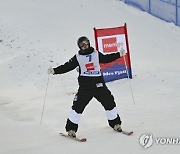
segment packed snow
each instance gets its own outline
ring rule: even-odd
[[[98,0],[94,1],[80,0],[12,0],[0,0],[0,154],[67,154],[71,153],[76,154],[87,153],[85,154],[100,153],[105,154],[114,153],[112,154],[153,153],[174,154],[180,152],[180,145],[158,145],[154,144],[151,148],[146,149],[139,144],[139,139],[142,134],[147,133],[153,134],[154,137],[179,137],[180,123],[179,124],[180,117],[179,113],[180,107],[180,54],[179,50],[180,34],[180,28],[171,23],[165,22],[137,9],[127,5],[121,1],[115,0]],[[133,136],[127,136],[114,132],[108,125],[103,107],[94,98],[89,104],[82,115],[77,134],[80,137],[86,137],[88,142],[80,143],[60,136],[58,132],[65,132],[65,127],[66,119],[70,110],[74,96],[78,88],[77,78],[78,74],[76,70],[70,72],[62,75],[50,76],[48,81],[47,68],[51,66],[55,67],[69,60],[78,50],[76,43],[79,36],[86,35],[90,40],[93,47],[94,45],[94,38],[93,27],[102,28],[122,26],[127,23],[133,78],[132,80],[124,79],[107,83],[108,87],[114,95],[118,110],[122,120],[122,128],[126,130],[134,130]],[[40,124],[44,101],[46,88],[48,87],[42,123]],[[132,87],[135,103],[135,105],[132,100],[130,86]]]

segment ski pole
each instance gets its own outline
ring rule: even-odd
[[[126,70],[128,78],[130,88],[133,102],[135,105],[135,101],[132,88],[131,84],[128,70],[126,60],[124,55],[123,58],[125,65]]]
[[[46,88],[44,100],[42,111],[40,125],[42,124],[42,123],[44,111],[46,101],[47,91],[49,83],[49,78],[50,74],[48,74],[48,76]]]

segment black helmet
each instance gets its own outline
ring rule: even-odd
[[[82,36],[80,37],[79,38],[77,41],[77,44],[80,49],[81,49],[80,44],[81,43],[84,41],[88,41],[89,46],[90,48],[90,43],[89,39],[85,36]]]

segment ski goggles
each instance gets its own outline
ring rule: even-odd
[[[87,40],[82,41],[80,44],[79,42],[79,47],[81,47],[81,48],[87,45],[89,45],[89,41]]]

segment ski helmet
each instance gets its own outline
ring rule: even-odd
[[[81,48],[80,44],[84,41],[87,41],[89,45],[90,48],[90,43],[89,39],[85,36],[82,36],[78,38],[80,39],[77,40],[77,44],[80,49],[81,49]]]

